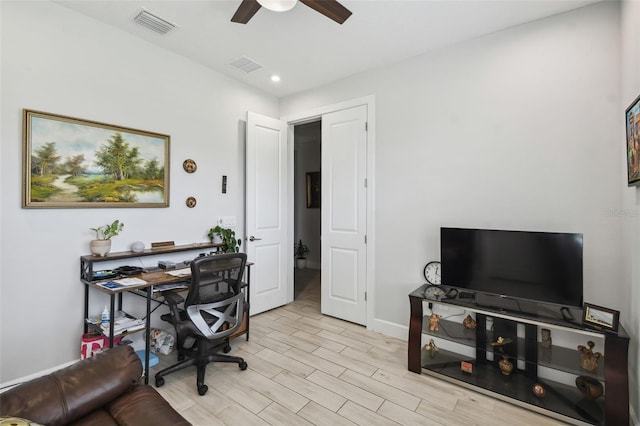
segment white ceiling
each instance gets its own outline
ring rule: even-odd
[[[353,14],[342,26],[300,3],[289,12],[277,13],[261,8],[246,26],[229,21],[242,0],[58,0],[57,3],[130,33],[236,79],[280,97],[299,92],[331,82],[365,70],[384,66],[447,45],[595,3],[600,0],[340,0]],[[160,35],[135,23],[133,19],[143,8],[175,24],[177,28],[165,35]],[[264,67],[248,74],[228,64],[242,56],[247,56]],[[270,79],[271,74],[280,74],[282,81],[274,84]]]

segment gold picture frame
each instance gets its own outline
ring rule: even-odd
[[[627,174],[628,186],[640,185],[640,96],[638,96],[628,107],[625,112],[626,140]]]
[[[170,136],[162,134],[33,110],[23,109],[23,208],[100,208],[169,207]]]
[[[318,170],[318,172],[310,172],[306,173],[306,208],[320,208],[321,200],[321,174]]]
[[[619,317],[620,313],[619,311],[587,303],[584,303],[582,323],[599,329],[606,329],[617,333],[619,325]]]

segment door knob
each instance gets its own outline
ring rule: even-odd
[[[253,235],[249,237],[248,240],[250,241],[254,241],[261,240],[261,238],[255,238]]]

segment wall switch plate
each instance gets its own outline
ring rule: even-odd
[[[224,217],[219,217],[217,220],[217,224],[222,227],[235,227],[236,225],[236,217],[234,216],[222,216]]]

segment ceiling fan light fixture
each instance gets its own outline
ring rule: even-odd
[[[279,12],[285,12],[291,10],[296,4],[298,0],[257,0],[260,5],[265,8],[272,11]]]

